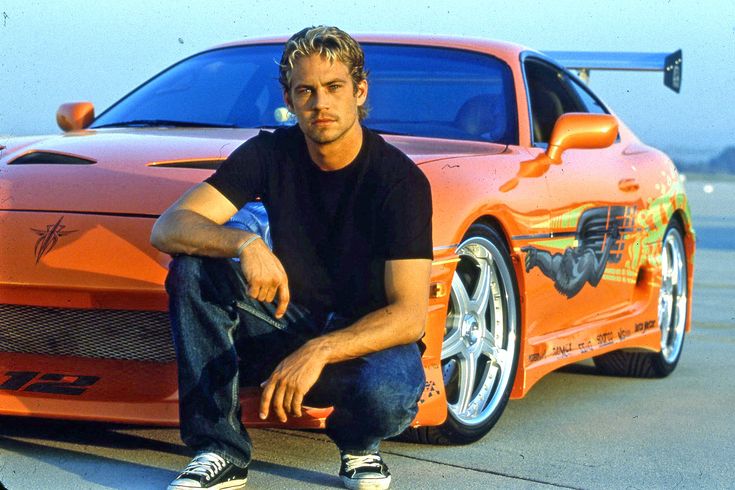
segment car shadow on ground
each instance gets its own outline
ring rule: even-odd
[[[136,425],[54,420],[2,416],[0,420],[0,452],[4,451],[37,461],[40,466],[52,465],[67,473],[75,474],[87,482],[109,488],[124,488],[125,484],[120,481],[119,474],[136,481],[136,488],[164,488],[177,475],[179,468],[169,469],[94,454],[101,448],[121,450],[121,457],[136,458],[148,459],[136,451],[150,451],[182,457],[182,465],[194,454],[186,445],[120,431],[162,430],[162,439],[171,437],[170,429],[158,427],[143,427]],[[341,488],[339,480],[333,475],[255,459],[249,465],[252,472],[261,473],[301,483],[308,483],[328,488]],[[14,471],[7,462],[0,464],[0,479],[9,490],[19,487],[17,482],[28,480]],[[76,447],[57,447],[61,445],[72,445]]]
[[[567,365],[555,370],[555,372],[573,374],[591,375],[598,376],[606,376],[600,371],[589,361],[584,363],[576,363]]]
[[[97,422],[91,422],[69,421],[20,417],[8,417],[2,416],[0,420],[0,437],[8,438],[41,439],[73,444],[90,445],[101,447],[119,449],[142,449],[180,455],[189,455],[186,446],[126,433],[118,431],[131,430],[160,429],[162,427],[152,427],[124,424],[112,424]]]
[[[129,484],[132,480],[136,482],[136,488],[163,488],[176,476],[176,472],[138,463],[133,463],[103,456],[96,455],[89,452],[49,446],[41,442],[33,442],[0,436],[0,449],[32,459],[38,462],[38,471],[43,471],[43,467],[50,465],[55,466],[65,473],[76,475],[84,481],[107,488],[121,488],[122,483],[120,475],[124,475]],[[41,488],[47,483],[31,475],[20,475],[6,462],[2,467],[2,477],[8,489],[23,488],[29,481]],[[28,465],[24,464],[24,472],[28,470]]]

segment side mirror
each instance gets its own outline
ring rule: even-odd
[[[59,127],[65,132],[79,130],[86,128],[94,119],[94,107],[92,103],[88,102],[75,102],[62,104],[57,111],[56,116],[56,120]]]
[[[553,129],[546,154],[553,164],[561,164],[561,154],[568,149],[584,149],[605,148],[614,143],[618,133],[618,122],[614,116],[606,114],[570,113],[565,113],[558,118]]]

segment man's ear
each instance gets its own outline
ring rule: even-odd
[[[365,104],[368,92],[368,83],[366,79],[359,82],[356,87],[355,94],[357,101],[357,106],[361,106]]]
[[[293,104],[288,90],[283,90],[283,99],[286,105],[288,110],[293,114],[294,113]]]

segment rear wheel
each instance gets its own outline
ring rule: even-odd
[[[471,227],[457,250],[460,260],[453,278],[441,357],[444,381],[447,398],[447,419],[442,426],[409,429],[402,438],[433,444],[461,444],[473,442],[484,436],[499,419],[508,401],[515,376],[520,342],[518,295],[516,280],[505,242],[498,232],[488,226],[477,224]]]
[[[664,377],[673,372],[680,358],[683,346],[687,316],[687,281],[688,277],[682,225],[676,220],[672,220],[667,229],[662,244],[661,267],[661,285],[658,306],[658,323],[661,334],[661,351],[656,353],[623,351],[614,351],[594,358],[596,366],[604,373],[621,376],[649,377]]]

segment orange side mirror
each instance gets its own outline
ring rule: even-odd
[[[75,102],[62,104],[57,111],[56,116],[57,124],[65,132],[83,129],[90,125],[94,119],[94,107],[92,103],[88,102]]]
[[[618,133],[618,122],[614,116],[606,114],[570,113],[565,113],[558,118],[553,129],[546,154],[553,163],[557,164],[561,163],[561,154],[568,149],[584,149],[605,148],[614,143]]]

